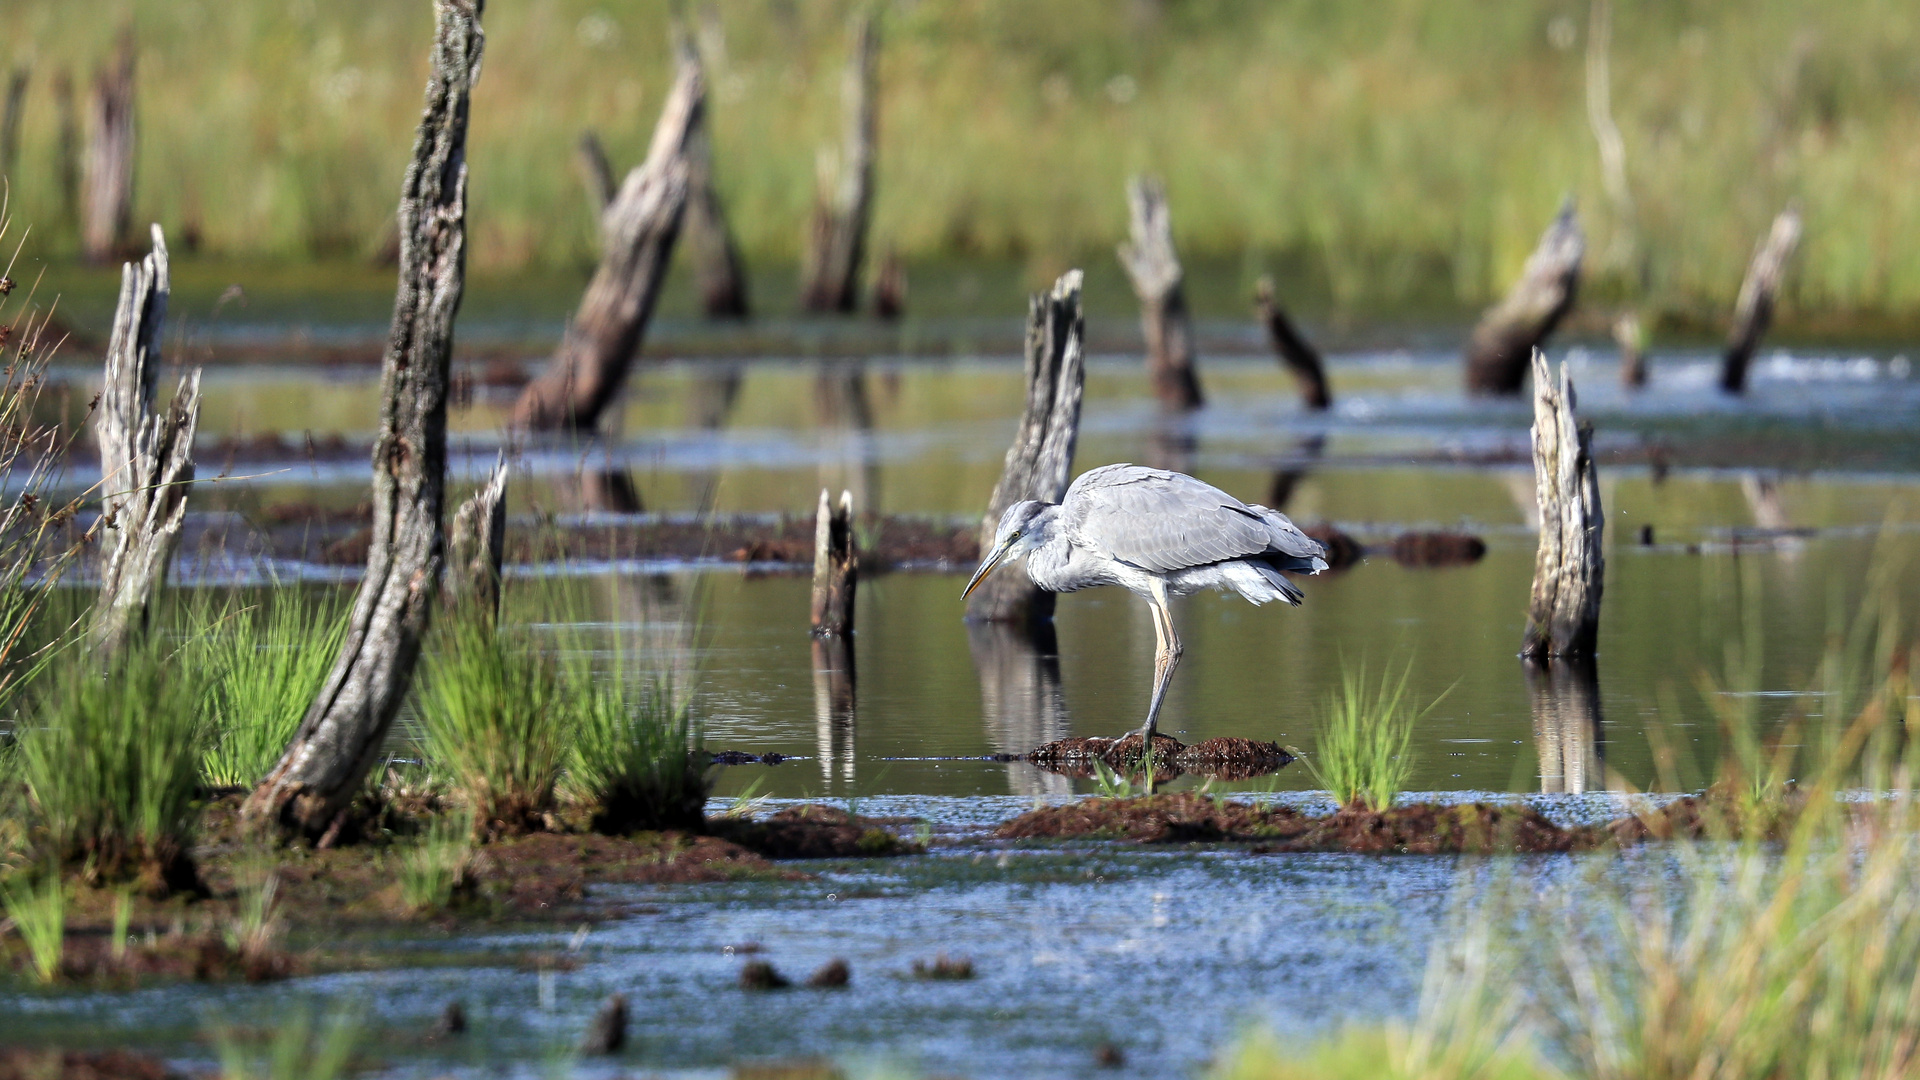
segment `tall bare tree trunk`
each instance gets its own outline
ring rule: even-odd
[[[1150,378],[1155,395],[1166,408],[1182,411],[1198,408],[1204,401],[1194,369],[1193,336],[1183,290],[1183,271],[1172,241],[1169,210],[1163,186],[1155,179],[1135,176],[1128,184],[1130,240],[1120,245],[1117,252],[1140,302]]]
[[[1486,312],[1472,334],[1466,353],[1466,385],[1470,393],[1516,395],[1524,384],[1532,352],[1542,345],[1574,303],[1585,245],[1571,198],[1567,200],[1527,261],[1520,278],[1503,301]]]
[[[697,66],[682,65],[655,129],[646,161],[627,174],[617,195],[601,217],[602,258],[573,319],[547,368],[524,388],[512,418],[516,427],[540,430],[591,430],[617,395],[638,352],[679,233],[688,196],[689,170],[685,155],[689,138],[698,126],[704,106],[705,86]]]
[[[1787,263],[1798,244],[1803,227],[1797,208],[1790,206],[1775,217],[1767,235],[1757,247],[1739,292],[1722,369],[1721,388],[1728,393],[1743,393],[1751,358],[1770,325],[1777,291]]]
[[[1563,364],[1558,388],[1554,385],[1545,357],[1536,350],[1533,354],[1534,392],[1534,422],[1532,434],[1536,495],[1540,517],[1540,537],[1522,656],[1532,658],[1593,656],[1596,644],[1604,577],[1602,546],[1604,519],[1596,470],[1591,453],[1591,426],[1576,423],[1574,388],[1569,371]]]
[[[23,64],[15,67],[9,76],[4,111],[0,111],[0,177],[5,177],[11,182],[17,182],[19,131],[30,74],[29,66]]]
[[[1272,278],[1262,277],[1256,285],[1256,305],[1271,342],[1283,364],[1293,373],[1304,406],[1311,411],[1325,411],[1331,407],[1331,396],[1320,354],[1298,331],[1285,311],[1277,303]]]
[[[858,282],[864,255],[871,206],[876,136],[877,92],[876,86],[878,39],[871,15],[861,14],[853,24],[851,50],[843,76],[842,97],[846,125],[840,159],[834,163],[831,151],[821,151],[820,190],[815,209],[802,277],[802,304],[805,311],[821,313],[853,313],[859,302]]]
[[[446,463],[446,410],[454,321],[463,295],[467,190],[466,141],[472,88],[479,71],[483,42],[480,21],[484,0],[436,0],[430,81],[399,205],[400,270],[394,310],[383,366],[380,427],[373,451],[372,532],[367,568],[356,596],[339,658],[280,761],[249,797],[243,812],[250,821],[276,824],[331,842],[361,781],[378,757],[408,688],[439,587],[445,551],[443,519]]]
[[[587,130],[582,133],[576,145],[576,165],[598,227],[615,194],[613,171],[602,144],[595,131]]]
[[[121,33],[116,61],[96,75],[91,111],[91,124],[82,165],[81,232],[83,257],[95,263],[109,261],[127,248],[131,223],[135,152],[134,98],[136,49],[130,26]]]
[[[1082,272],[1073,269],[1057,280],[1050,293],[1030,298],[1025,347],[1026,398],[1024,412],[982,523],[981,551],[989,551],[1000,517],[1015,502],[1030,499],[1059,502],[1069,485],[1084,387],[1084,318],[1081,306]],[[1038,589],[1024,573],[1000,572],[983,581],[968,601],[967,620],[1040,625],[1052,620],[1055,595]]]
[[[153,250],[137,265],[124,265],[121,291],[106,360],[103,387],[95,421],[102,462],[102,511],[113,528],[111,545],[102,562],[101,589],[93,612],[92,641],[102,656],[113,656],[145,628],[152,601],[163,586],[184,521],[188,491],[194,476],[193,447],[199,411],[199,370],[184,378],[164,416],[154,415],[157,370],[161,362],[161,336],[170,290],[168,255],[160,226],[152,226]]]
[[[742,261],[713,177],[711,117],[705,115],[690,137],[686,152],[689,170],[686,226],[692,268],[706,316],[716,319],[740,319],[749,316],[747,281]],[[674,32],[674,50],[678,63],[705,72],[704,62],[691,36],[676,24]]]

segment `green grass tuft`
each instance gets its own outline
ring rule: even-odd
[[[351,1060],[365,1033],[359,1014],[344,1006],[318,1024],[310,1007],[278,1010],[271,1023],[259,1030],[272,1033],[255,1045],[249,1045],[233,1030],[221,1028],[211,1033],[219,1054],[221,1080],[336,1080],[348,1073]]]
[[[318,597],[307,591],[282,587],[263,603],[244,607],[217,620],[194,645],[194,660],[217,674],[207,698],[206,746],[200,762],[204,781],[213,787],[250,786],[263,777],[284,751],[331,670],[345,627],[344,611],[337,596]]]
[[[553,660],[523,645],[509,642],[491,622],[476,617],[449,620],[425,664],[425,680],[419,696],[419,714],[429,758],[448,772],[451,785],[473,811],[475,831],[490,837],[541,828],[555,805],[555,790],[571,747],[572,732],[560,707],[564,696],[560,670]]]
[[[33,970],[41,983],[50,983],[56,978],[64,951],[65,917],[67,895],[66,886],[56,868],[51,868],[41,878],[38,888],[30,888],[18,881],[25,874],[18,874],[0,885],[0,905],[27,947]]]
[[[1417,715],[1406,696],[1411,663],[1396,678],[1390,673],[1383,674],[1377,686],[1371,685],[1364,665],[1356,671],[1343,671],[1341,688],[1330,696],[1328,709],[1318,729],[1314,756],[1305,760],[1318,781],[1342,806],[1383,810],[1389,808],[1411,774],[1415,761],[1409,745]]]
[[[710,783],[697,747],[699,736],[689,701],[677,695],[669,677],[649,677],[637,686],[621,673],[599,680],[582,664],[568,670],[561,703],[573,729],[573,751],[569,762],[568,787],[576,799],[594,809],[594,828],[616,834],[642,829],[700,826]]]
[[[473,825],[465,815],[441,817],[434,822],[419,843],[404,852],[400,865],[399,878],[402,900],[408,909],[417,913],[442,910],[450,904],[457,890],[466,884],[472,852]]]

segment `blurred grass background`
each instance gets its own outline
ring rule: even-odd
[[[880,4],[882,109],[874,247],[896,246],[910,261],[992,260],[1014,265],[1033,288],[1076,261],[1108,262],[1125,226],[1123,180],[1137,170],[1165,176],[1183,251],[1246,279],[1273,269],[1306,293],[1301,302],[1340,310],[1479,305],[1508,284],[1564,193],[1576,196],[1589,232],[1589,298],[1631,300],[1671,314],[1723,312],[1771,215],[1798,198],[1807,236],[1787,284],[1787,306],[1829,317],[1912,320],[1920,301],[1920,7],[1886,0],[1721,3],[1617,0],[1608,57],[1633,211],[1609,200],[1587,114],[1587,0],[1336,4],[1218,0],[896,0]],[[81,96],[129,23],[139,40],[136,221],[160,220],[174,237],[196,234],[199,256],[229,261],[366,262],[383,247],[420,100],[432,16],[426,0],[226,0],[218,5],[135,0],[14,0],[0,8],[0,64],[32,66],[12,202],[44,255],[77,250],[56,189],[55,72],[71,71]],[[496,0],[486,12],[487,52],[473,111],[471,253],[480,274],[541,274],[591,263],[590,215],[571,157],[581,130],[599,130],[619,170],[637,161],[667,86],[667,2]],[[709,61],[717,177],[747,258],[759,270],[797,260],[815,188],[816,151],[838,139],[840,75],[852,3],[835,0],[744,0],[682,7]]]

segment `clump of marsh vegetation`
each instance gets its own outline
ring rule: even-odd
[[[1404,787],[1415,762],[1410,746],[1414,725],[1423,712],[1415,710],[1406,692],[1412,666],[1409,662],[1396,678],[1390,671],[1382,674],[1377,684],[1370,680],[1365,666],[1343,671],[1341,686],[1331,694],[1317,733],[1314,755],[1306,761],[1317,780],[1342,807],[1385,811]]]
[[[207,627],[192,639],[189,661],[215,674],[206,699],[205,747],[202,756],[202,776],[210,788],[247,786],[261,780],[286,748],[333,665],[346,626],[338,596],[279,586],[252,603],[230,609],[216,618],[206,619]]]
[[[642,828],[698,828],[704,818],[704,807],[710,786],[706,768],[695,748],[700,741],[689,700],[677,695],[670,676],[648,676],[637,684],[620,671],[598,679],[584,665],[574,665],[565,681],[566,711],[573,731],[567,786],[572,797],[592,810],[592,826],[598,831],[619,834]]]
[[[441,910],[448,906],[459,891],[471,883],[473,825],[466,816],[448,814],[432,823],[423,838],[402,854],[399,875],[402,902],[409,910],[417,913]]]
[[[469,616],[452,619],[437,639],[439,647],[427,657],[418,702],[426,753],[472,810],[475,830],[488,837],[519,833],[552,825],[556,789],[570,749],[568,726],[562,713],[563,687],[560,668],[553,659],[512,640],[490,619]]]
[[[0,882],[0,906],[26,946],[31,966],[40,983],[50,983],[58,976],[65,947],[67,887],[56,867],[49,867],[36,884],[29,884],[26,872],[17,872]]]

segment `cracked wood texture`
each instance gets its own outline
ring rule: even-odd
[[[1069,487],[1084,387],[1084,319],[1081,303],[1083,272],[1074,269],[1058,279],[1049,293],[1030,298],[1025,347],[1025,409],[981,525],[981,552],[990,551],[999,520],[1009,506],[1026,498],[1058,503]],[[968,599],[968,621],[1015,623],[1031,627],[1051,622],[1056,596],[1037,588],[1024,572],[1008,571],[991,574]]]
[[[602,257],[559,346],[543,372],[525,387],[514,409],[513,426],[534,430],[591,430],[616,397],[641,346],[682,222],[689,192],[688,143],[701,121],[706,93],[699,66],[682,64],[657,124],[645,162],[629,172],[601,217]]]
[[[393,316],[383,363],[380,425],[373,452],[372,535],[366,572],[357,592],[338,660],[281,759],[246,802],[246,817],[330,841],[356,791],[378,757],[410,682],[437,593],[445,553],[443,521],[446,460],[446,407],[454,322],[464,289],[467,138],[470,98],[482,56],[481,0],[436,0],[431,67],[424,108],[399,202],[400,270]]]
[[[1525,384],[1531,353],[1543,344],[1575,302],[1584,251],[1584,240],[1571,199],[1565,202],[1525,264],[1522,275],[1504,299],[1485,313],[1473,332],[1466,350],[1466,386],[1474,394],[1517,395]]]
[[[820,162],[820,193],[816,202],[802,277],[802,304],[805,311],[817,313],[853,313],[859,306],[858,282],[864,256],[872,198],[877,118],[877,35],[871,15],[861,15],[853,22],[851,51],[841,80],[845,124],[843,146],[838,163],[833,162],[831,151],[822,151]]]
[[[854,604],[858,573],[858,564],[853,535],[853,504],[851,492],[843,491],[837,504],[830,504],[827,490],[822,488],[817,512],[815,558],[811,603],[811,632],[818,637],[846,637],[854,632]]]
[[[91,635],[95,648],[110,658],[145,627],[151,603],[163,586],[183,525],[188,492],[194,476],[193,447],[199,411],[199,369],[184,378],[164,415],[154,415],[161,334],[170,292],[169,261],[162,231],[156,223],[151,230],[153,249],[138,265],[124,264],[121,290],[107,354],[100,403],[94,419],[102,466],[102,512],[111,529],[111,546],[102,559],[100,592],[94,608]]]
[[[1727,349],[1723,358],[1720,388],[1729,393],[1744,393],[1750,360],[1771,323],[1775,298],[1786,264],[1796,248],[1802,232],[1801,216],[1796,208],[1790,206],[1775,218],[1766,237],[1758,245],[1739,292]]]
[[[504,497],[509,471],[508,463],[503,454],[487,480],[459,507],[454,516],[449,541],[449,568],[452,573],[446,583],[447,598],[450,606],[477,612],[490,619],[497,618],[500,602],[506,520]]]
[[[1576,422],[1574,385],[1565,364],[1557,388],[1543,354],[1536,350],[1532,357],[1534,385],[1532,443],[1540,524],[1540,536],[1522,655],[1529,658],[1588,657],[1595,653],[1604,574],[1602,547],[1604,520],[1596,469],[1591,452],[1591,427]]]
[[[1326,411],[1331,407],[1332,399],[1321,356],[1299,332],[1285,311],[1277,302],[1272,278],[1262,277],[1256,285],[1256,307],[1278,357],[1294,376],[1304,408],[1313,411]]]
[[[1164,407],[1178,411],[1194,410],[1204,403],[1194,365],[1193,333],[1183,290],[1183,271],[1172,241],[1170,215],[1164,188],[1158,180],[1136,176],[1128,184],[1130,240],[1118,246],[1118,255],[1140,303],[1150,378],[1154,393]]]

